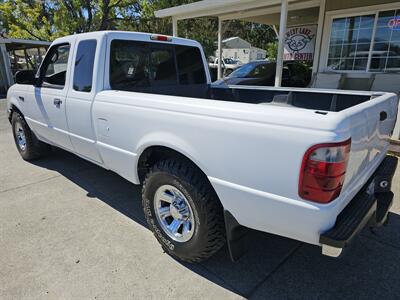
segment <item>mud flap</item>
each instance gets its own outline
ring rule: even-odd
[[[239,224],[230,212],[224,209],[224,216],[226,232],[227,241],[230,258],[234,262],[236,261],[247,252],[248,248],[247,249],[248,242],[247,242],[250,229]]]

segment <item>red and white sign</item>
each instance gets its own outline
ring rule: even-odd
[[[387,26],[390,28],[394,30],[400,30],[400,18],[393,18],[389,20]]]

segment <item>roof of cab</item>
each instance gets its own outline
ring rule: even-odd
[[[158,35],[158,34],[138,32],[120,31],[97,31],[93,32],[75,34],[55,39],[53,43],[60,43],[69,42],[78,38],[91,38],[108,37],[112,39],[121,39],[132,40],[145,41],[157,43],[174,44],[185,45],[190,46],[201,47],[200,43],[193,40],[176,37],[171,37],[171,41],[164,41],[150,40],[151,35]]]

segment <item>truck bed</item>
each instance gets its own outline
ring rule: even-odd
[[[238,223],[250,228],[280,235],[318,245],[320,233],[332,228],[338,215],[363,187],[385,157],[396,118],[397,100],[395,94],[381,93],[296,89],[244,86],[233,86],[193,85],[172,89],[165,86],[147,90],[123,91],[106,90],[97,94],[93,106],[93,119],[99,132],[97,144],[105,164],[124,177],[137,184],[138,178],[131,167],[146,147],[157,145],[176,149],[188,156],[207,176],[225,208],[235,217]],[[344,141],[351,138],[351,151],[342,192],[338,198],[328,204],[313,203],[301,198],[298,193],[300,168],[304,154],[312,145]],[[127,135],[123,134],[127,128],[132,128]]]
[[[367,101],[374,97],[371,93],[342,91],[316,91],[308,89],[304,89],[244,86],[218,86],[211,84],[197,85],[179,86],[179,89],[175,86],[146,87],[133,87],[132,91],[144,93],[152,93],[173,96],[196,98],[244,103],[255,104],[267,104],[285,106],[289,106],[307,109],[337,112],[362,103]],[[381,95],[376,92],[376,96]]]

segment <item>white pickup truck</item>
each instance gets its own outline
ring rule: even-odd
[[[94,32],[59,38],[52,43],[37,73],[25,70],[16,75],[16,83],[8,91],[8,112],[17,148],[24,160],[33,160],[48,152],[50,145],[62,148],[118,174],[135,184],[142,184],[143,209],[150,229],[166,251],[181,260],[195,262],[208,258],[227,242],[232,259],[240,258],[243,237],[248,228],[271,233],[321,246],[323,255],[337,256],[357,232],[365,226],[380,226],[386,221],[393,195],[389,190],[397,159],[386,155],[396,119],[398,100],[396,94],[345,91],[242,86],[215,86],[211,84],[206,60],[200,44],[191,40],[159,35],[127,32]]]

